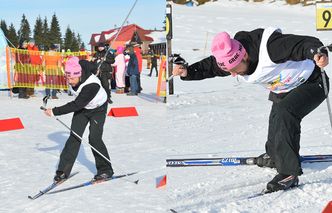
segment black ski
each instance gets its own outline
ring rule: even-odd
[[[266,189],[264,189],[260,192],[252,195],[247,198],[250,199],[251,199],[259,197],[265,195],[269,194],[273,194],[279,192],[283,193],[284,192],[290,191],[299,187],[303,186],[305,184],[301,183],[303,184],[299,184],[295,186],[293,186],[285,190],[274,191],[270,191]]]
[[[58,182],[54,182],[50,185],[44,189],[40,191],[38,191],[40,192],[34,195],[35,196],[31,196],[29,195],[28,197],[29,199],[34,200],[38,198],[55,188],[63,183],[67,180],[79,173],[80,172],[75,172],[71,174],[70,175],[68,178]]]
[[[102,180],[95,181],[95,180],[88,181],[77,185],[61,189],[57,190],[47,193],[48,194],[53,194],[57,193],[71,190],[88,186],[93,185],[94,185],[106,182],[111,180],[123,178],[136,174],[138,173],[136,172],[131,173],[125,174],[113,176],[110,178]],[[136,184],[138,183],[138,180],[137,180],[133,182]]]

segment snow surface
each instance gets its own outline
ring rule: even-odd
[[[166,41],[165,32],[163,31],[154,31],[149,34],[147,34],[147,36],[152,38],[153,40],[153,42],[151,44],[165,43]]]
[[[178,77],[174,79],[175,95],[168,97],[167,116],[168,124],[171,131],[168,141],[168,158],[257,156],[263,153],[267,134],[268,119],[271,103],[267,100],[268,92],[262,87],[241,82],[232,77],[225,77],[192,82],[181,81]],[[304,173],[300,178],[300,183],[305,183],[305,185],[287,192],[278,192],[249,200],[248,197],[262,190],[266,185],[276,174],[275,170],[253,166],[227,167],[168,168],[168,193],[170,208],[178,212],[293,212],[321,212],[332,198],[332,168],[331,163],[303,164]],[[261,27],[275,26],[281,28],[286,33],[309,35],[318,37],[326,44],[331,43],[331,32],[316,32],[315,17],[315,6],[302,7],[301,5],[289,6],[283,1],[256,3],[250,3],[243,1],[237,1],[219,0],[218,2],[208,3],[199,7],[190,7],[173,5],[173,53],[180,53],[190,64],[209,55],[212,36],[221,31],[227,31],[233,36],[237,31],[246,30],[251,30]],[[325,102],[302,121],[301,154],[332,154],[331,132],[326,103]],[[330,76],[331,65],[326,70]]]
[[[107,116],[105,125],[103,138],[109,152],[114,169],[116,174],[139,171],[140,174],[120,179],[97,185],[51,195],[45,195],[33,201],[28,199],[28,195],[33,195],[52,182],[61,151],[70,132],[54,118],[47,117],[39,108],[42,104],[43,91],[38,91],[37,97],[24,100],[8,97],[6,92],[0,92],[0,119],[20,117],[25,128],[20,130],[0,132],[0,212],[30,213],[35,212],[66,212],[82,212],[86,213],[101,212],[166,212],[166,193],[165,188],[155,189],[155,178],[166,174],[165,165],[167,138],[163,136],[166,130],[166,109],[165,104],[157,100],[155,95],[156,91],[157,78],[147,76],[148,70],[144,69],[141,77],[143,90],[139,97],[129,97],[124,94],[112,94],[113,104],[108,108],[135,106],[139,114],[139,117],[116,118]],[[84,182],[90,180],[96,172],[93,155],[89,147],[83,144],[73,170],[81,172],[60,186],[59,189]],[[59,106],[73,100],[64,93],[59,95],[59,100],[48,100],[48,107]],[[72,114],[57,117],[70,126]],[[88,127],[82,139],[88,142]],[[138,185],[128,182],[138,179],[140,180]]]

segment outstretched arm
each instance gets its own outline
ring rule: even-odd
[[[187,68],[177,65],[174,67],[173,74],[175,76],[180,76],[182,80],[202,80],[208,78],[212,78],[217,76],[221,76],[222,77],[230,75],[231,74],[219,68],[214,57],[210,56],[187,67]]]

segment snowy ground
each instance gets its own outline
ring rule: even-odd
[[[220,157],[243,156],[257,156],[264,152],[264,147],[267,134],[268,117],[271,105],[267,99],[268,93],[263,87],[239,82],[234,78],[228,77],[192,82],[184,82],[177,78],[174,82],[175,88],[175,95],[169,97],[167,107],[167,118],[171,131],[168,139],[167,158],[179,157]],[[271,169],[263,169],[255,166],[195,168],[168,168],[168,193],[170,208],[180,212],[311,212],[320,212],[332,198],[332,168],[331,163],[303,164],[304,175],[300,176],[300,182],[306,184],[296,189],[286,192],[279,192],[248,200],[247,197],[262,190],[277,172]],[[291,6],[285,5],[284,1],[257,3],[248,3],[244,1],[236,1],[221,0],[198,7],[173,6],[173,23],[174,29],[173,52],[179,53],[191,63],[210,55],[210,46],[213,35],[220,31],[227,31],[233,36],[237,31],[250,30],[261,27],[274,26],[281,28],[285,33],[290,33],[317,36],[326,44],[331,43],[331,32],[315,32],[315,6],[303,7],[299,5]],[[332,134],[327,111],[326,102],[305,118],[302,123],[301,154],[332,154]],[[332,77],[330,64],[327,68],[327,73]]]
[[[43,93],[38,92],[37,97],[26,100],[10,99],[5,91],[0,93],[0,119],[20,117],[25,127],[23,130],[0,132],[0,212],[13,212],[17,213],[28,212],[117,212],[164,212],[166,208],[166,194],[165,189],[155,189],[155,178],[166,173],[165,166],[165,152],[167,144],[167,138],[162,136],[166,133],[166,124],[165,120],[166,108],[164,103],[158,102],[155,96],[157,78],[147,76],[148,70],[144,69],[142,76],[142,86],[144,90],[138,97],[129,97],[124,94],[112,94],[114,103],[109,107],[120,107],[135,106],[140,117],[116,118],[107,116],[104,132],[104,141],[110,153],[112,163],[116,174],[138,171],[142,173],[126,178],[132,181],[138,179],[140,180],[138,186],[123,179],[116,180],[98,185],[52,195],[46,195],[33,202],[26,197],[36,193],[52,181],[60,153],[69,134],[67,130],[57,121],[44,115],[39,108],[42,104]],[[91,179],[95,173],[94,159],[90,148],[83,143],[73,171],[81,172],[58,188],[77,184]],[[73,99],[65,94],[59,94],[59,100],[51,100],[47,103],[51,106],[59,106]],[[70,125],[72,114],[58,117],[66,124]],[[87,131],[83,138],[88,141]]]

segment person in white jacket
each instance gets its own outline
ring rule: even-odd
[[[111,65],[114,67],[116,67],[115,80],[116,78],[116,93],[124,93],[125,82],[125,78],[126,66],[125,57],[123,53],[124,51],[124,47],[120,46],[118,47],[116,52],[117,56],[115,58],[115,62]]]

